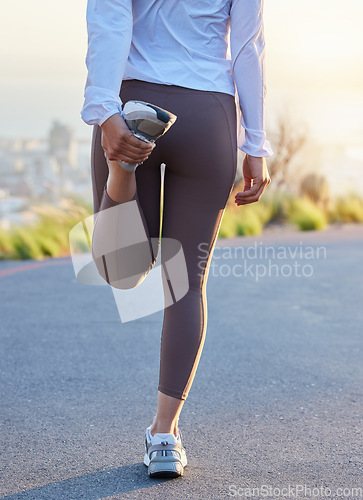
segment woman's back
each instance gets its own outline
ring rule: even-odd
[[[204,90],[219,91],[234,94],[234,87],[231,71],[231,61],[226,59],[228,43],[229,19],[231,4],[231,0],[201,0],[197,1],[185,0],[133,0],[132,4],[133,16],[133,27],[131,47],[123,79],[137,79],[160,83],[172,84]]]
[[[97,0],[88,0],[87,9],[88,45],[86,60],[88,72],[81,115],[85,123],[102,125],[113,114],[121,112],[120,87],[123,80],[136,80],[235,95],[236,88],[242,113],[238,133],[238,147],[248,154],[257,157],[270,156],[272,151],[264,130],[264,102],[265,96],[264,59],[263,0],[111,0],[104,2]],[[231,58],[226,57],[229,37]]]

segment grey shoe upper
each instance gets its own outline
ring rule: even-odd
[[[152,437],[148,427],[145,437],[145,452],[148,458],[147,464],[150,469],[150,464],[153,463],[155,469],[155,464],[158,463],[161,470],[164,463],[177,462],[183,467],[185,466],[187,461],[185,449],[182,444],[182,438],[180,429],[177,438],[173,434],[161,433],[156,433]]]

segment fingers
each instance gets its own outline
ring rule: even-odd
[[[146,161],[149,157],[151,153],[145,153],[138,150],[130,149],[126,148],[121,151],[110,152],[106,149],[105,151],[110,160],[114,160],[125,161],[129,163],[134,163]]]
[[[134,154],[123,151],[122,153],[114,153],[116,154],[108,153],[107,150],[105,152],[110,160],[113,161],[124,161],[128,163],[140,163],[146,161],[149,157],[149,155],[146,155]]]
[[[251,199],[255,197],[263,183],[263,180],[261,180],[255,179],[251,188],[251,180],[247,185],[242,192],[237,193],[236,197],[241,200],[246,200]]]
[[[101,126],[102,130],[101,145],[110,161],[124,161],[132,164],[144,162],[149,157],[155,146],[155,144],[146,142],[135,137],[126,124],[121,114],[116,113],[106,120]]]
[[[104,147],[105,151],[110,160],[114,160],[125,161],[129,163],[140,163],[146,161],[156,145],[153,143],[147,143],[135,137],[131,133],[131,136],[128,136],[121,141],[115,148],[110,148]]]
[[[139,164],[144,163],[147,159],[147,158],[143,160],[136,160],[126,155],[117,155],[117,159],[116,157],[111,157],[113,158],[108,157],[107,153],[105,153],[105,157],[109,159],[107,160],[114,161],[119,161],[119,162],[123,161],[129,164]]]
[[[148,143],[136,137],[130,132],[130,134],[125,135],[124,139],[126,144],[130,145],[129,146],[138,150],[150,151],[151,152],[153,148],[153,143]]]
[[[252,188],[246,191],[240,192],[236,194],[235,199],[237,205],[243,205],[248,204],[259,201],[266,188],[271,182],[270,178],[266,178],[265,180],[253,184]]]

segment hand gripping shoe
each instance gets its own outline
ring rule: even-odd
[[[148,468],[148,473],[149,477],[166,477],[173,478],[183,476],[184,468],[187,464],[186,452],[182,444],[182,436],[179,428],[177,437],[172,434],[162,433],[155,433],[153,437],[150,432],[150,427],[148,427],[146,431],[145,440],[145,450],[144,463]]]
[[[144,101],[130,100],[123,106],[122,115],[126,123],[134,136],[146,142],[154,142],[160,137],[165,134],[168,129],[175,123],[177,116],[164,109]],[[129,164],[125,162],[117,161],[120,166],[126,170],[131,172],[134,171],[139,164]]]

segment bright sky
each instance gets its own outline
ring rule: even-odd
[[[300,103],[300,116],[305,115],[310,124],[315,124],[318,134],[321,129],[326,137],[338,132],[334,122],[338,111],[332,109],[332,102],[349,105],[340,111],[341,127],[349,137],[352,126],[361,134],[361,120],[363,97],[363,37],[361,27],[363,16],[363,0],[357,0],[294,0],[265,0],[264,11],[266,46],[266,65],[267,105],[280,109],[280,98],[292,92],[294,101]],[[85,59],[87,48],[86,11],[87,0],[64,0],[57,2],[50,0],[18,0],[3,4],[0,19],[0,59],[1,63],[0,84],[0,102],[3,124],[0,128],[0,134],[12,134],[17,126],[21,134],[30,118],[38,121],[38,128],[34,125],[32,131],[48,128],[51,115],[64,121],[89,133],[88,126],[80,122],[79,112],[83,102],[83,93],[86,76]],[[320,105],[319,116],[313,116],[316,106],[307,94],[308,90],[313,93],[315,101]],[[308,101],[309,109],[303,102],[303,93]],[[340,97],[332,96],[335,91],[340,92]],[[13,104],[15,99],[17,103],[17,109]]]
[[[343,3],[339,0],[265,0],[265,28],[268,76],[271,84],[280,84],[284,82],[298,86],[303,86],[339,88],[363,89],[363,38],[361,24],[363,17],[363,2],[359,0],[347,0]]]
[[[359,0],[347,0],[343,3],[339,0],[265,0],[265,31],[267,43],[267,74],[270,85],[287,84],[294,85],[363,87],[363,39],[361,27],[363,16],[363,2]],[[3,6],[0,21],[0,55],[2,62],[2,75],[7,77],[70,78],[74,77],[83,78],[85,74],[84,62],[87,40],[85,18],[86,0],[63,0],[59,2],[48,0],[18,0],[14,2],[8,2]]]

